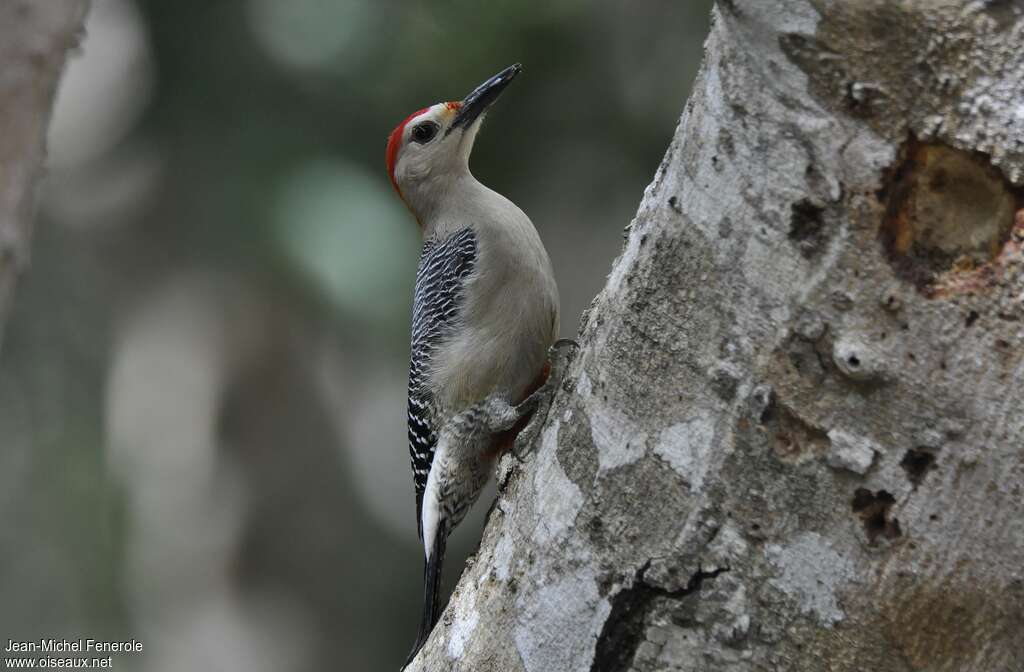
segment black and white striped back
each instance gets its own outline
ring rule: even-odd
[[[462,307],[464,283],[475,267],[477,255],[477,239],[472,229],[468,227],[459,230],[442,241],[431,239],[424,243],[419,261],[414,294],[408,398],[408,436],[416,499],[417,528],[422,539],[422,501],[437,442],[437,430],[433,400],[426,383],[430,361],[436,347],[448,334]]]

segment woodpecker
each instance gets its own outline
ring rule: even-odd
[[[511,201],[480,183],[469,171],[468,159],[488,108],[522,69],[515,63],[484,82],[461,101],[442,102],[414,112],[392,131],[386,147],[386,164],[393,187],[420,225],[423,241],[414,290],[408,394],[408,438],[414,484],[418,533],[424,549],[424,596],[418,636],[405,665],[413,659],[438,621],[440,580],[447,536],[461,521],[487,481],[497,456],[508,447],[540,404],[549,400],[559,376],[550,375],[549,348],[558,366],[570,341],[555,343],[559,330],[559,297],[549,257],[531,220]],[[536,434],[536,429],[528,425],[524,434]]]

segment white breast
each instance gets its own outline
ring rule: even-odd
[[[513,402],[518,402],[543,369],[548,349],[557,337],[559,328],[559,299],[550,260],[534,226],[521,210],[505,198],[480,185],[484,192],[478,195],[477,203],[482,206],[465,220],[478,234],[478,254],[475,269],[466,287],[461,327],[456,336],[437,349],[431,368],[432,388],[444,391],[443,405],[451,411],[457,411],[496,392]]]

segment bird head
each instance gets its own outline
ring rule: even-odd
[[[521,64],[514,64],[482,83],[461,101],[444,102],[416,111],[396,127],[389,136],[386,152],[387,167],[391,181],[398,194],[417,215],[429,210],[440,196],[448,191],[449,182],[468,174],[468,162],[475,138],[487,110],[511,81],[521,70]]]

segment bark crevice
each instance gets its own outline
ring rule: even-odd
[[[645,575],[652,565],[649,561],[636,572],[630,586],[620,590],[610,600],[611,608],[597,641],[590,672],[627,672],[631,667],[640,644],[645,641],[646,621],[654,606],[655,601],[660,599],[679,600],[699,592],[705,582],[729,571],[729,567],[719,567],[710,571],[704,571],[700,568],[690,576],[685,585],[679,589],[671,590],[648,583]]]

